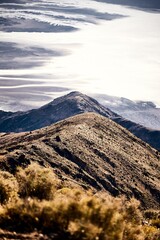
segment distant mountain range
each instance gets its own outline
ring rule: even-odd
[[[127,120],[99,103],[94,99],[83,94],[79,92],[72,92],[62,97],[58,98],[47,104],[37,109],[35,109],[25,112],[15,112],[17,113],[0,111],[0,132],[17,132],[30,131],[51,125],[51,124],[67,118],[81,113],[90,112],[94,112],[111,119],[127,129],[135,135],[156,149],[160,151],[160,131],[156,130],[151,130],[131,121]]]
[[[160,9],[160,2],[157,0],[95,0],[95,1],[108,3],[115,4],[124,5],[128,6],[141,8],[148,9]]]
[[[160,201],[159,175],[160,167],[160,156],[158,152],[146,144],[122,127],[114,122],[110,119],[95,113],[84,113],[64,120],[50,126],[30,132],[16,133],[0,133],[0,169],[6,170],[14,173],[17,166],[25,166],[31,162],[37,162],[43,166],[48,166],[53,168],[55,173],[63,180],[70,182],[70,184],[79,185],[86,189],[101,190],[106,191],[114,196],[125,195],[129,198],[134,197],[141,201],[143,207],[148,208],[158,208]],[[71,107],[73,104],[73,96],[79,99],[79,103],[83,102],[82,107],[79,104],[79,109],[83,109],[83,104],[90,104],[91,102],[87,103],[83,96],[77,93],[73,93],[66,97],[70,100]],[[59,105],[59,112],[62,106],[60,99],[56,100]],[[65,105],[66,108],[70,105]]]
[[[160,130],[160,108],[156,107],[156,106],[153,102],[149,101],[133,101],[129,99],[121,97],[109,96],[110,95],[100,94],[92,94],[91,97],[93,97],[100,103],[106,107],[110,109],[116,113],[127,119],[144,126],[151,129],[156,130]]]

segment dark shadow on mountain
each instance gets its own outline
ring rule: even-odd
[[[0,42],[0,52],[1,56],[0,61],[0,69],[19,69],[30,68],[34,67],[41,66],[43,65],[46,59],[53,57],[57,57],[66,55],[66,52],[62,51],[46,49],[47,48],[35,47],[23,47],[23,48],[19,46],[14,43],[6,42]]]
[[[91,16],[85,19],[81,18],[76,18],[72,17],[74,18],[69,17],[69,18],[61,16],[55,16],[56,19],[60,20],[64,20],[75,21],[83,23],[89,23],[96,24],[97,22],[97,18],[94,18],[94,16]],[[110,14],[106,13],[104,15],[102,12],[102,15],[98,17],[98,19],[110,21],[116,19],[121,18],[121,15],[115,14]]]
[[[30,79],[28,80],[32,80],[34,81],[36,79],[40,80],[41,81],[42,81],[47,78],[47,80],[49,79],[53,80],[54,75],[45,73],[44,75],[43,73],[41,74],[35,73],[37,74],[20,74],[22,75],[14,74],[1,74],[0,77],[6,79],[4,78],[12,79],[12,78],[16,79],[20,79],[24,78],[23,79],[25,78],[25,80]],[[57,78],[59,77],[55,76],[57,80]]]
[[[41,12],[37,13],[39,12],[37,11],[44,11],[43,15],[46,16],[51,16],[52,15],[45,12],[53,13],[55,12],[60,14],[59,16],[55,15],[54,18],[63,19],[67,19],[81,21],[88,21],[89,16],[90,17],[94,17],[95,19],[112,20],[117,18],[126,17],[123,15],[112,13],[105,12],[100,12],[94,9],[90,8],[85,8],[70,6],[69,5],[67,6],[58,5],[53,3],[52,4],[48,4],[40,1],[33,3],[33,5],[28,7],[28,5],[23,3],[20,5],[15,5],[15,1],[9,1],[7,2],[11,4],[7,4],[5,5],[2,1],[3,5],[1,7],[8,9],[24,9],[28,11],[26,12],[35,15],[41,15]],[[79,15],[85,16],[85,19],[79,18],[73,18],[69,15],[71,14],[76,15],[78,14]],[[68,17],[64,17],[62,14],[64,14],[62,13],[69,14]],[[31,10],[36,10],[37,12],[33,11]],[[1,6],[1,2],[0,4]]]
[[[6,96],[7,94],[8,96],[9,92],[13,94],[14,93],[21,92],[26,93],[26,92],[30,94],[33,93],[38,93],[43,94],[43,92],[59,92],[68,91],[71,89],[63,87],[49,86],[43,86],[39,85],[38,86],[39,82],[37,82],[37,86],[20,87],[21,91],[19,91],[19,88],[15,88],[11,89],[0,88],[0,91],[3,90],[3,92]],[[1,93],[0,93],[1,95],[3,94]]]
[[[38,82],[38,84],[41,84],[44,82],[36,81],[32,81],[22,80],[21,79],[17,80],[10,78],[11,79],[6,78],[8,79],[3,78],[5,79],[1,78],[3,79],[0,78],[0,86],[3,87],[1,86],[8,87],[17,86],[28,85],[37,84],[37,83]]]
[[[7,19],[2,17],[1,19],[0,17],[0,31],[11,32],[49,32],[69,32],[78,30],[78,28],[70,26],[60,25],[54,25],[47,22],[41,22],[37,21],[34,19],[26,19],[22,18],[18,19]]]
[[[9,3],[14,4],[12,3],[18,4],[25,3],[25,1],[23,0],[1,0],[1,5],[2,3],[6,4],[4,3],[11,4]]]
[[[91,18],[95,18],[96,21],[96,19],[103,20],[113,20],[119,18],[125,17],[127,16],[113,13],[112,14],[107,12],[103,13],[90,8],[76,8],[71,6],[67,6],[58,8],[54,6],[52,6],[47,10],[52,10],[61,13],[66,13],[76,15],[76,14],[81,15],[82,15],[86,16],[85,20],[86,22]],[[62,17],[63,19],[63,16],[60,15],[59,17],[61,18]],[[46,6],[44,5],[43,7],[45,8]],[[77,17],[76,21],[78,19]]]
[[[24,9],[24,15],[18,18],[14,18],[10,17],[10,18],[4,16],[0,18],[0,31],[11,32],[67,32],[71,32],[79,29],[73,25],[70,21],[80,22],[97,23],[97,20],[106,20],[108,21],[124,17],[126,16],[114,13],[100,12],[90,8],[79,8],[71,6],[64,6],[52,4],[42,3],[38,1],[38,2],[28,7],[28,5],[23,3],[24,4],[17,5],[10,1],[10,4],[0,4],[1,7],[8,10],[16,10],[20,9],[22,14]],[[43,20],[43,17],[47,17],[51,18],[52,22],[54,23],[54,19],[60,20],[60,24],[56,24],[52,24]],[[31,19],[27,19],[26,14],[32,15],[34,17]],[[61,20],[67,21],[67,24],[61,24]],[[37,21],[36,16],[42,16],[42,18]],[[81,15],[82,17],[76,16],[77,15]],[[57,12],[59,14],[57,17]],[[63,15],[65,12],[65,16]]]
[[[155,11],[160,11],[160,1],[156,0],[93,0],[99,2],[103,2],[112,4],[128,6],[136,8],[140,8],[141,10],[148,11],[148,10]]]

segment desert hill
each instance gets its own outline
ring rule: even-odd
[[[66,95],[55,99],[51,102],[45,105],[40,108],[31,110],[26,112],[16,112],[14,113],[10,112],[6,112],[0,111],[0,132],[17,132],[30,131],[51,125],[51,124],[72,116],[82,113],[89,112],[94,112],[111,119],[124,127],[138,137],[152,146],[158,150],[160,150],[160,131],[146,128],[138,124],[124,118],[110,110],[99,103],[93,98],[90,97],[79,92],[72,92]]]
[[[14,173],[16,165],[28,165],[32,160],[44,166],[49,166],[53,168],[55,173],[62,179],[67,180],[72,184],[77,184],[86,188],[90,188],[98,190],[104,190],[110,193],[114,196],[125,194],[128,198],[133,196],[141,201],[144,207],[159,207],[160,199],[160,179],[159,174],[160,168],[160,164],[158,152],[123,128],[108,118],[102,116],[94,113],[85,113],[66,119],[55,124],[32,132],[16,133],[1,133],[0,142],[0,168]]]

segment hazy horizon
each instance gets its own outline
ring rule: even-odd
[[[80,91],[87,94],[104,94],[127,98],[133,100],[137,100],[152,101],[160,106],[159,89],[160,91],[160,31],[159,27],[160,19],[160,13],[153,11],[145,11],[118,5],[113,5],[98,1],[85,0],[81,2],[74,0],[67,0],[59,1],[54,0],[50,1],[40,1],[20,4],[0,3],[0,49],[1,53],[0,68],[0,109],[5,110],[24,110],[40,106],[54,98],[74,90]]]

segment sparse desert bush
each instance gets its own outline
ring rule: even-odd
[[[148,228],[146,228],[146,231],[148,231],[148,236],[151,232],[152,234],[154,233],[159,236],[158,240],[159,238],[160,240],[160,231],[157,231],[157,229],[160,229],[160,210],[148,209],[150,210],[146,210],[144,213],[144,218],[146,223],[147,221],[148,225]]]
[[[131,220],[133,216],[126,215],[126,211],[124,205],[128,205],[128,202],[120,199],[109,198],[103,199],[96,197],[90,193],[88,194],[81,190],[81,191],[66,189],[62,189],[57,191],[53,200],[48,201],[29,198],[19,199],[16,204],[11,202],[5,205],[0,215],[0,226],[4,229],[21,232],[31,232],[36,229],[46,233],[54,233],[57,239],[74,240],[96,240],[145,240],[145,233],[142,228],[141,224],[137,224]]]
[[[18,168],[16,175],[17,180],[19,184],[19,191],[20,197],[35,197],[42,200],[43,199],[50,200],[53,196],[53,194],[56,188],[59,186],[60,182],[53,172],[50,168],[46,168],[41,166],[36,163],[33,163],[24,169],[22,168]]]
[[[112,197],[105,193],[95,193],[78,188],[63,187],[51,170],[41,167],[36,164],[32,164],[25,169],[19,168],[16,175],[17,180],[19,184],[19,189],[20,197],[13,201],[4,201],[5,204],[0,208],[0,228],[7,230],[21,232],[31,232],[37,230],[55,237],[52,239],[79,240],[160,240],[160,232],[158,228],[159,225],[154,224],[154,221],[158,221],[159,217],[158,212],[150,213],[146,211],[143,215],[139,208],[139,202],[134,199],[129,201],[124,198],[125,197],[117,198]],[[16,180],[12,175],[8,174],[8,179],[14,179],[16,184]],[[151,224],[144,224],[148,216],[150,216],[149,223]]]
[[[144,217],[149,220],[152,219],[160,219],[160,210],[149,209],[144,212]]]
[[[27,199],[19,199],[15,202],[11,202],[7,204],[6,205],[2,210],[1,208],[0,221],[0,225],[2,229],[6,229],[12,231],[24,232],[25,231],[27,232],[34,231],[34,230],[37,226],[37,215],[38,217],[41,211],[41,206],[42,206],[40,202],[36,200],[29,198]]]
[[[152,226],[144,226],[143,229],[145,234],[145,238],[143,239],[148,240],[160,240],[160,230]]]
[[[1,204],[5,204],[7,202],[12,200],[17,197],[18,188],[18,184],[16,178],[11,174],[5,171],[0,171],[0,202]]]

